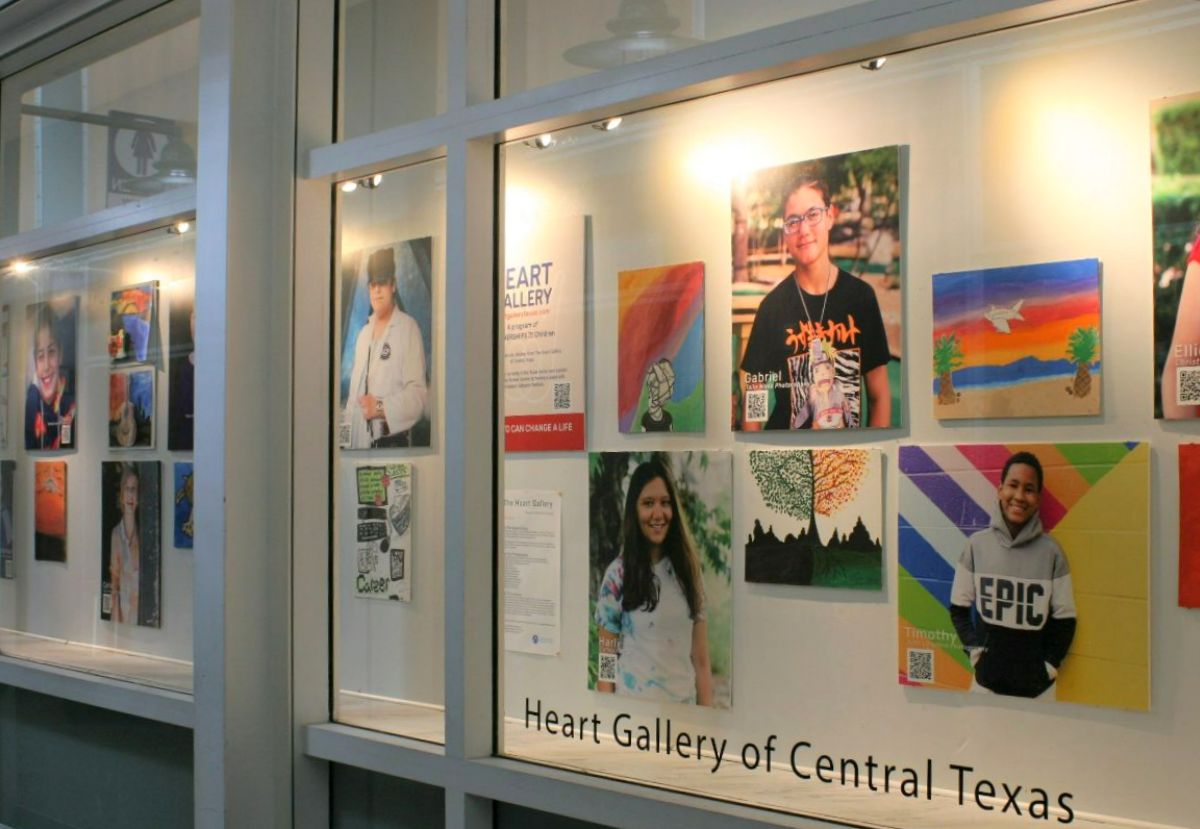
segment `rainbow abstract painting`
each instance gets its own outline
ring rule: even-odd
[[[626,271],[619,273],[618,390],[619,425],[621,433],[660,432],[702,432],[704,428],[704,357],[703,338],[704,266],[701,261],[683,264]]]
[[[933,276],[933,388],[935,416],[944,419],[1094,415],[1100,413],[1100,315],[1099,260],[1081,260],[940,274]]]
[[[1149,709],[1149,444],[1136,442],[1045,444],[988,444],[945,446],[903,446],[900,451],[898,675],[901,684],[962,692],[972,688],[973,669],[950,616],[951,589],[957,565],[970,535],[987,528],[999,502],[998,489],[1005,460],[1020,450],[1034,453],[1045,471],[1039,514],[1045,531],[1060,545],[1069,565],[1077,621],[1073,640],[1056,676],[1056,700],[1138,710]]]

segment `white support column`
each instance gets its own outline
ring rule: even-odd
[[[448,336],[446,368],[445,487],[446,680],[446,754],[452,758],[490,757],[494,738],[493,674],[494,612],[494,493],[496,411],[493,396],[495,359],[493,265],[493,144],[489,141],[453,141],[448,148],[447,201],[447,279],[445,325]]]
[[[445,815],[445,829],[490,829],[494,826],[493,807],[494,800],[467,794],[460,789],[448,788],[445,791],[446,804]]]
[[[492,0],[450,0],[448,20],[448,45],[447,109],[451,111],[494,100],[495,26],[496,3]]]
[[[293,407],[293,562],[292,601],[293,704],[292,733],[294,826],[300,829],[326,829],[330,824],[329,764],[305,754],[304,726],[328,720],[331,710],[331,648],[330,583],[331,489],[330,485],[331,351],[330,275],[333,226],[331,185],[321,179],[297,182],[295,256],[295,329],[292,342],[296,377]],[[304,93],[297,96],[297,150],[302,159],[311,148],[334,141],[333,104],[335,97],[334,37],[336,8],[333,0],[299,0],[297,87]]]
[[[202,829],[231,826],[291,827],[292,742],[290,641],[291,373],[293,184],[294,180],[296,8],[290,0],[202,0],[201,7],[196,290],[197,329],[195,643],[196,720],[194,750],[196,825]]]

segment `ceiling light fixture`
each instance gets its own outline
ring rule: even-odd
[[[23,275],[35,270],[37,266],[33,263],[25,260],[15,260],[11,263],[10,268],[11,272],[18,275]]]
[[[348,180],[341,183],[340,188],[341,192],[346,193],[351,193],[356,191],[359,185],[357,181],[352,180]]]
[[[175,235],[182,235],[188,233],[192,227],[191,221],[183,220],[175,223],[168,228],[168,232]]]
[[[620,116],[616,116],[592,124],[593,128],[602,131],[611,131],[617,129],[621,124],[624,119]]]
[[[554,145],[555,139],[551,133],[544,133],[534,138],[524,141],[525,145],[535,149],[542,150]]]
[[[562,55],[565,60],[575,65],[598,69],[611,68],[655,57],[698,44],[703,41],[672,34],[681,24],[680,19],[670,14],[665,0],[622,0],[616,17],[608,21],[606,27],[613,37],[587,42],[568,48]]]
[[[887,56],[880,56],[871,59],[860,64],[860,67],[869,71],[877,71],[883,68],[887,61]]]

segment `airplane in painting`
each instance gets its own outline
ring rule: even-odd
[[[998,333],[1007,334],[1011,333],[1009,322],[1013,320],[1025,320],[1020,311],[1024,299],[1019,299],[1010,308],[1004,308],[993,305],[983,314],[984,319],[991,323]]]

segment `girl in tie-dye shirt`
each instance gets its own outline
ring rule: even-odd
[[[615,676],[601,669],[597,690],[665,701],[713,705],[713,690],[699,562],[684,521],[671,475],[663,463],[654,459],[635,468],[627,492],[622,530],[622,553],[608,566],[601,584],[595,612],[600,635],[601,662],[616,656]]]

